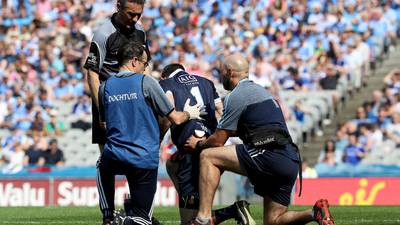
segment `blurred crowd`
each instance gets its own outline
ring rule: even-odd
[[[399,34],[400,1],[396,0],[267,0],[263,1],[251,0],[201,0],[197,1],[183,0],[147,0],[143,15],[140,21],[147,33],[152,59],[151,65],[146,73],[158,78],[162,67],[173,62],[183,63],[188,72],[209,78],[220,88],[219,64],[225,55],[235,52],[243,53],[250,62],[250,78],[276,94],[281,90],[309,91],[318,90],[335,90],[340,80],[348,80],[350,88],[359,89],[365,81],[371,64],[372,68],[381,55],[389,52]],[[106,0],[1,0],[0,38],[0,129],[13,130],[11,135],[1,137],[0,159],[7,164],[15,161],[18,165],[47,163],[41,157],[32,161],[28,151],[48,151],[51,147],[50,140],[62,136],[66,129],[64,115],[60,116],[56,102],[74,102],[69,114],[88,118],[91,113],[89,90],[85,80],[85,72],[82,67],[87,55],[90,41],[95,29],[115,11],[115,2]],[[162,146],[162,155],[167,158],[175,149],[168,139]],[[387,112],[387,108],[366,105],[362,108],[369,117],[367,109],[377,110],[377,117]],[[296,119],[301,120],[301,110],[290,108]],[[350,125],[346,124],[339,130],[347,130]],[[385,90],[381,95],[387,97]],[[367,127],[372,132],[376,129]],[[22,160],[26,155],[29,160]],[[333,96],[334,102],[339,100]]]
[[[394,152],[400,152],[400,69],[395,69],[388,74],[384,79],[385,87],[381,90],[374,90],[370,101],[365,101],[362,106],[358,106],[355,118],[351,120],[339,125],[336,134],[335,138],[326,141],[324,150],[322,150],[319,159],[320,163],[334,166],[343,163],[347,163],[353,165],[358,165],[363,159],[372,154],[388,157]],[[383,163],[382,159],[376,162],[374,163]]]

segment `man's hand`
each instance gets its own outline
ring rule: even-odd
[[[197,119],[201,120],[202,118],[200,117],[201,113],[200,111],[201,109],[200,105],[198,104],[191,106],[190,105],[190,99],[188,98],[185,103],[184,108],[183,110],[189,114],[189,120],[196,119]]]
[[[186,142],[185,147],[184,145],[184,150],[190,152],[194,152],[196,149],[196,144],[199,142],[197,141],[206,140],[206,138],[205,137],[199,138],[196,137],[192,135]]]

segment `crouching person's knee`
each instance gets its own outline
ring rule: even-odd
[[[200,162],[203,163],[210,162],[211,158],[211,151],[210,149],[207,149],[203,150],[200,154]]]

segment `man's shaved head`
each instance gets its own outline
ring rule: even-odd
[[[242,56],[238,54],[233,54],[235,55],[230,55],[225,58],[222,64],[221,68],[221,72],[223,84],[225,89],[228,90],[233,90],[233,89],[237,84],[240,80],[248,77],[249,67],[248,61]]]
[[[225,69],[231,70],[235,75],[237,74],[239,75],[240,73],[240,77],[243,78],[248,76],[249,66],[248,62],[247,61],[244,57],[239,54],[234,54],[226,57],[223,64],[227,68]]]

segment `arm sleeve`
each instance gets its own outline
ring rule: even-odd
[[[162,80],[158,82],[160,83],[159,84],[165,93],[169,91],[173,92],[170,90],[170,89],[169,85],[164,81],[166,80]]]
[[[86,61],[84,65],[85,70],[86,69],[91,70],[99,74],[103,65],[104,60],[106,55],[106,47],[107,37],[104,35],[98,32],[96,32],[92,40],[90,47],[89,53]]]
[[[63,153],[61,150],[60,153],[58,161],[65,162],[65,158]]]
[[[148,41],[146,32],[143,27],[143,26],[138,23],[136,23],[135,26],[136,29],[142,32],[143,32],[143,46],[145,47],[146,53],[148,57],[148,61],[151,61],[152,59],[150,50],[149,45],[149,41]]]
[[[242,112],[245,106],[243,103],[241,104],[238,102],[235,103],[234,99],[231,99],[233,95],[230,95],[225,98],[223,112],[222,117],[217,127],[217,128],[226,130],[235,131],[237,130],[238,121],[239,121]]]
[[[105,113],[104,104],[105,104],[104,100],[105,90],[104,92],[105,88],[105,84],[108,82],[104,82],[100,85],[99,90],[99,108],[100,120],[101,122],[105,122]]]
[[[159,115],[163,117],[169,114],[174,108],[174,107],[170,102],[166,96],[163,90],[157,81],[153,78],[148,76],[144,76],[143,81],[143,93],[146,99],[149,101],[153,108],[157,113]]]

